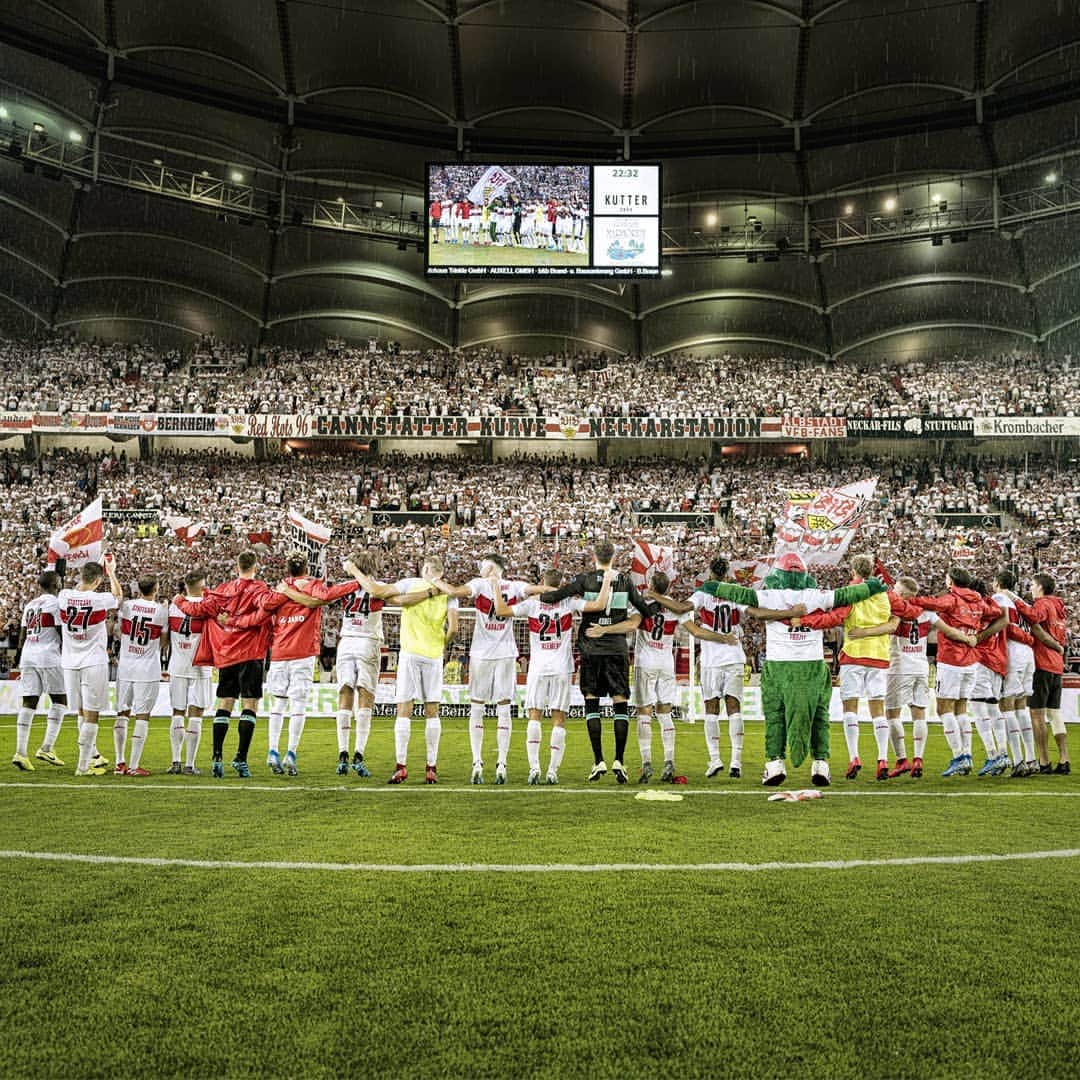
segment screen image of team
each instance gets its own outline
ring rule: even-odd
[[[370,554],[358,551],[343,565],[350,578],[334,586],[311,574],[307,555],[297,552],[286,558],[287,576],[274,588],[259,578],[257,556],[251,550],[237,556],[236,578],[210,589],[201,571],[187,574],[182,593],[164,602],[155,577],[139,577],[136,598],[125,598],[112,556],[80,566],[74,586],[65,587],[63,563],[39,576],[40,595],[24,607],[20,640],[21,703],[13,764],[22,770],[65,765],[55,750],[65,713],[78,716],[78,776],[149,776],[141,761],[166,657],[171,708],[169,773],[195,776],[204,717],[213,707],[211,775],[221,779],[232,712],[240,704],[233,772],[245,779],[265,673],[269,698],[267,767],[276,774],[296,777],[324,605],[342,602],[343,620],[338,645],[337,775],[372,776],[365,756],[379,675],[383,607],[401,607],[393,784],[405,783],[414,705],[424,709],[425,783],[437,784],[444,654],[458,631],[458,603],[470,600],[475,609],[469,673],[471,783],[484,783],[485,705],[497,707],[495,784],[507,783],[518,653],[511,620],[528,620],[530,651],[525,697],[528,784],[558,784],[574,670],[573,621],[578,618],[579,683],[594,762],[588,781],[607,776],[600,699],[612,701],[614,745],[611,773],[620,785],[629,782],[626,754],[631,708],[636,711],[641,784],[654,778],[652,740],[655,718],[662,746],[660,780],[686,783],[676,771],[674,640],[680,627],[699,640],[707,779],[723,775],[720,717],[727,714],[730,780],[743,770],[743,619],[766,622],[766,659],[761,682],[766,721],[765,786],[784,782],[789,738],[796,763],[793,713],[806,708],[816,724],[811,736],[813,784],[830,785],[828,714],[817,699],[822,682],[832,694],[824,660],[823,633],[833,626],[845,630],[840,665],[848,781],[859,776],[859,702],[866,701],[873,729],[877,780],[922,776],[929,701],[927,643],[937,636],[936,708],[951,757],[945,776],[971,774],[973,725],[986,752],[979,775],[1020,777],[1070,771],[1066,731],[1060,712],[1066,612],[1049,575],[1035,575],[1026,601],[1012,572],[1002,569],[989,588],[958,566],[927,588],[904,576],[890,589],[873,575],[874,559],[861,554],[850,559],[851,585],[819,590],[797,554],[781,555],[761,588],[749,589],[728,580],[728,561],[717,555],[687,601],[672,599],[667,576],[657,571],[641,590],[615,563],[614,545],[602,540],[593,548],[594,570],[567,581],[554,568],[535,584],[511,578],[496,552],[480,558],[477,576],[459,585],[444,580],[441,560],[427,557],[418,576],[385,583],[372,579]],[[98,748],[100,715],[107,708],[109,624],[118,617],[120,628],[113,768]],[[34,715],[48,696],[45,736],[31,760],[29,744]],[[772,719],[769,701],[786,700],[788,730]],[[910,711],[914,752],[908,757],[902,713]],[[541,767],[544,715],[549,713],[547,768]],[[1059,759],[1055,768],[1049,761],[1048,734],[1053,733]],[[627,639],[635,638],[632,686]],[[220,672],[215,697],[210,674]]]

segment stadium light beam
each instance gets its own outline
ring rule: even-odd
[[[884,203],[883,207],[886,212],[894,212],[897,206],[897,201],[895,197],[887,197]]]

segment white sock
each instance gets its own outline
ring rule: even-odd
[[[355,750],[362,755],[366,752],[366,744],[370,733],[372,716],[372,708],[359,708],[356,712],[355,739]]]
[[[675,726],[671,712],[659,713],[657,718],[659,723],[661,739],[663,749],[664,761],[674,761],[675,751]]]
[[[194,768],[197,753],[201,739],[203,721],[202,717],[190,716],[187,721],[185,732],[185,766]]]
[[[744,738],[744,723],[741,712],[729,713],[728,719],[729,735],[731,746],[731,756],[730,767],[741,768],[741,761]],[[672,726],[672,733],[674,736],[674,726]]]
[[[66,709],[65,705],[51,703],[48,713],[46,732],[42,744],[42,749],[52,752],[61,727]]]
[[[82,772],[86,770],[94,756],[94,751],[99,726],[97,722],[92,723],[84,720],[80,726],[78,742],[79,748],[79,758],[78,771]]]
[[[149,722],[144,719],[136,719],[134,723],[131,744],[131,754],[128,764],[131,769],[138,768],[148,734]]]
[[[857,713],[844,712],[843,717],[845,738],[848,752],[849,760],[853,760],[859,756],[859,722]]]
[[[426,759],[426,764],[433,766],[437,764],[439,744],[441,733],[441,719],[437,717],[427,719],[425,727]]]
[[[924,755],[928,732],[928,724],[925,718],[913,721],[913,748],[914,756],[921,759]]]
[[[639,749],[642,765],[651,763],[652,727],[651,716],[639,715],[637,719],[637,733],[639,745]]]
[[[889,721],[890,739],[896,760],[902,760],[906,759],[906,750],[904,730],[902,719],[898,717]]]
[[[34,713],[33,709],[23,707],[18,710],[17,717],[16,753],[21,756],[27,756],[29,739]]]
[[[540,720],[529,720],[527,727],[527,758],[530,771],[538,771],[540,767],[540,747],[542,736],[542,726]]]
[[[719,745],[720,739],[719,714],[705,714],[703,726],[709,760],[713,762],[720,759],[720,750]]]
[[[512,731],[511,705],[507,703],[497,705],[497,761],[499,765],[505,766],[510,746]]]
[[[1017,764],[1023,760],[1023,749],[1019,724],[1015,711],[1001,712],[1006,729],[1010,757],[1013,764]]]
[[[1030,761],[1037,760],[1032,722],[1029,708],[1025,707],[1015,711],[1024,748],[1024,761]]]
[[[962,756],[962,742],[956,718],[953,713],[941,713],[939,718],[942,724],[943,732],[953,758]]]
[[[888,755],[890,730],[890,726],[886,717],[872,717],[873,728],[878,761],[886,760]]]
[[[957,723],[960,735],[962,747],[962,752],[965,756],[970,757],[972,748],[973,728],[970,712],[957,716]]]
[[[1007,722],[997,703],[992,703],[988,705],[989,716],[998,755],[1003,755],[1006,751],[1008,741]]]
[[[549,772],[557,773],[560,768],[565,749],[566,731],[564,726],[552,726],[550,748]]]
[[[473,762],[482,761],[482,750],[484,731],[484,718],[485,706],[474,702],[471,706],[469,726],[470,744]]]
[[[171,719],[170,734],[171,762],[180,762],[186,727],[184,714],[174,712]]]
[[[113,727],[115,759],[117,764],[126,762],[126,745],[128,730],[128,717],[124,716],[116,716]]]
[[[278,752],[281,733],[284,723],[284,717],[288,699],[274,697],[272,703],[267,722],[268,740],[268,751]]]
[[[298,751],[299,745],[304,729],[306,720],[306,716],[304,712],[299,712],[290,714],[288,733],[288,752],[295,755]]]
[[[352,713],[351,709],[339,709],[337,713],[337,733],[339,754],[344,753],[348,753],[351,730]]]
[[[986,713],[985,702],[971,702],[968,709],[972,710],[974,725],[983,744],[986,756],[989,759],[996,757],[997,752],[995,740],[991,722]]]
[[[395,720],[395,726],[394,730],[396,763],[402,765],[406,764],[406,759],[411,730],[411,717],[405,717],[397,716]]]

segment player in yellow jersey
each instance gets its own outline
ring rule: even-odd
[[[421,578],[408,577],[391,584],[378,582],[359,572],[354,576],[371,596],[389,600],[402,605],[396,691],[397,714],[395,725],[396,767],[388,783],[397,784],[407,779],[406,761],[414,703],[423,702],[425,717],[426,764],[425,783],[437,783],[437,760],[441,729],[439,713],[443,682],[443,661],[446,647],[456,636],[458,628],[458,601],[448,597],[431,583],[443,574],[442,560],[428,556],[421,569]]]

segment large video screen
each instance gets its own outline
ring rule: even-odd
[[[660,165],[519,164],[462,164],[432,163],[427,168],[426,205],[427,238],[425,272],[432,277],[535,276],[654,277],[660,274]]]

